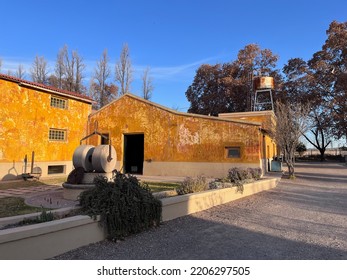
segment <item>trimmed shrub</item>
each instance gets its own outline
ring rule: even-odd
[[[229,169],[227,177],[222,179],[218,179],[212,182],[210,182],[209,188],[212,189],[230,187],[230,183],[231,184],[237,188],[237,191],[243,193],[244,189],[244,184],[247,183],[252,182],[261,178],[261,169],[259,168],[247,168],[247,169],[235,167],[236,168],[233,168]]]
[[[239,168],[235,167],[230,169],[227,177],[232,183],[242,181],[240,182],[244,182],[248,180],[259,180],[261,176],[261,169],[259,168],[246,168],[248,169]]]
[[[251,179],[258,180],[261,178],[262,172],[261,168],[248,168],[248,171],[251,175]]]
[[[107,182],[107,178],[101,177],[95,178],[94,182],[96,187],[86,191],[82,192],[79,198],[79,202],[84,213],[94,218],[100,214],[100,223],[105,229],[110,240],[122,239],[128,235],[138,233],[151,227],[160,225],[162,209],[161,201],[153,197],[152,193],[146,184],[141,184],[136,177],[116,172],[115,176],[111,182]]]
[[[204,191],[209,189],[209,185],[205,177],[201,176],[199,176],[196,178],[186,177],[179,187],[176,190],[178,195],[182,195],[192,193]]]

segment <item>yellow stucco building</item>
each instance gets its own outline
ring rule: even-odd
[[[20,177],[23,173],[30,172],[32,151],[35,155],[34,168],[42,173],[42,177],[61,175],[67,176],[72,169],[72,156],[81,139],[97,130],[100,133],[110,138],[117,154],[117,169],[126,173],[151,175],[195,176],[200,175],[223,178],[231,167],[260,167],[267,171],[267,164],[277,153],[276,145],[266,133],[266,125],[273,123],[275,117],[272,111],[221,114],[215,117],[178,112],[130,94],[126,94],[95,112],[91,112],[92,99],[83,95],[66,91],[0,74],[0,101],[2,105],[0,111],[0,181]],[[82,143],[96,145],[109,143],[102,137],[96,134]],[[28,157],[27,170],[25,170],[24,156]]]
[[[89,134],[97,128],[98,132],[110,137],[117,153],[117,169],[127,173],[134,173],[148,175],[160,175],[193,176],[201,175],[217,177],[226,176],[228,170],[233,167],[262,167],[262,159],[266,156],[263,152],[263,138],[262,119],[245,120],[228,116],[213,117],[179,112],[172,110],[130,94],[127,94],[90,115],[89,120]],[[97,145],[102,143],[102,137],[95,135],[89,140],[89,144]]]
[[[219,114],[219,117],[226,119],[235,120],[240,120],[257,122],[261,123],[261,128],[262,136],[260,142],[261,151],[262,169],[265,170],[270,170],[270,161],[279,156],[279,149],[275,141],[271,138],[267,132],[269,130],[269,126],[276,126],[276,117],[273,111],[269,110],[270,111],[261,111],[243,112],[227,113]]]
[[[88,116],[91,112],[92,99],[84,95],[57,89],[47,86],[27,81],[6,75],[0,74],[0,100],[1,104],[0,113],[0,180],[12,179],[24,173],[24,159],[27,154],[28,161],[28,167],[30,170],[32,153],[34,152],[34,163],[35,171],[41,171],[43,176],[68,174],[72,169],[72,165],[71,161],[74,150],[79,145],[79,141],[86,134]]]

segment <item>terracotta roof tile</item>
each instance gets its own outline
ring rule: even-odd
[[[40,88],[43,90],[47,90],[57,92],[55,93],[65,95],[71,96],[71,98],[74,98],[81,99],[89,103],[93,103],[93,99],[85,95],[78,93],[65,90],[56,88],[54,87],[38,83],[25,80],[15,77],[3,74],[0,73],[0,79],[10,81],[21,84],[26,84],[24,85],[31,86]]]

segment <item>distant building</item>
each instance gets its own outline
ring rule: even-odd
[[[35,170],[41,170],[42,176],[68,174],[72,169],[72,156],[75,149],[79,144],[80,139],[85,135],[88,116],[91,112],[92,99],[86,96],[27,81],[6,75],[0,74],[0,180],[12,179],[21,175],[24,171],[24,159],[26,154],[28,159],[28,168],[30,168],[30,162],[33,150],[35,153]]]

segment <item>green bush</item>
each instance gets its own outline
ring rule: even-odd
[[[137,233],[155,226],[159,226],[161,220],[162,206],[160,200],[154,198],[148,186],[139,182],[136,177],[122,174],[117,172],[112,182],[108,182],[106,178],[102,177],[98,177],[94,180],[95,188],[82,192],[79,198],[79,202],[83,212],[90,216],[95,218],[99,214],[101,224],[105,229],[109,239],[113,240],[122,239],[128,235]]]
[[[42,209],[42,211],[40,215],[37,219],[37,222],[40,223],[52,221],[55,219],[54,214],[52,212],[48,212],[44,209]]]
[[[196,178],[186,177],[179,187],[176,190],[178,195],[182,195],[192,193],[204,191],[209,189],[209,185],[205,177],[201,176],[199,176]]]

